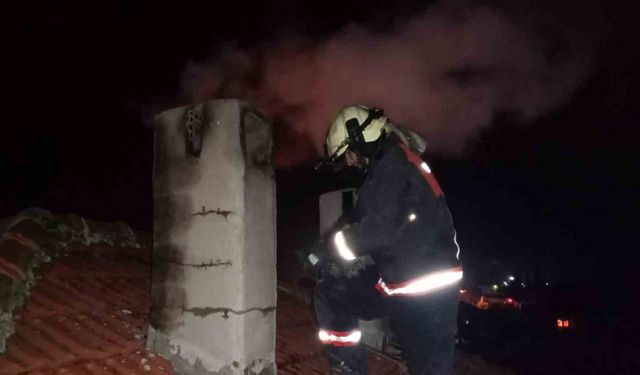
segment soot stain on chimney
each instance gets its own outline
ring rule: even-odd
[[[162,259],[171,259],[181,262],[183,256],[181,250],[175,246],[166,243],[165,245],[155,246],[154,251],[152,275],[151,302],[150,323],[156,329],[162,331],[167,332],[185,325],[182,316],[182,307],[186,302],[186,292],[184,287],[185,277],[185,272],[184,267],[177,266],[173,263],[167,262],[163,262]]]

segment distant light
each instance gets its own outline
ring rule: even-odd
[[[569,328],[570,326],[570,321],[567,319],[557,319],[556,323],[557,327],[557,328],[562,329]]]
[[[511,281],[514,281],[515,279],[515,277],[514,276],[510,276],[507,278]]]
[[[546,286],[550,286],[549,285],[548,281],[547,283],[545,283]]]
[[[415,221],[416,217],[416,215],[412,213],[412,214],[409,215],[408,220],[411,222]]]
[[[508,284],[505,280],[503,283],[504,286],[508,286]]]
[[[463,294],[467,292],[467,290],[465,289],[460,289],[460,294]]]
[[[505,303],[509,304],[513,304],[514,300],[511,298],[506,298],[505,301]]]
[[[494,290],[498,289],[498,285],[494,284],[493,287]]]
[[[526,284],[525,283],[521,283],[522,287],[526,287]]]

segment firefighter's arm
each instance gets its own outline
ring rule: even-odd
[[[402,194],[407,181],[406,164],[392,156],[380,160],[374,174],[371,178],[370,193],[367,200],[358,203],[363,205],[363,213],[359,221],[344,227],[339,231],[335,232],[330,240],[331,244],[342,259],[349,261],[361,256],[367,255],[379,249],[388,247],[395,243],[402,230],[403,223],[400,219],[404,209],[402,199]]]

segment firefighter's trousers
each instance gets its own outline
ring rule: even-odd
[[[363,345],[359,340],[358,319],[369,320],[388,316],[401,344],[404,358],[412,375],[453,375],[453,364],[459,293],[457,286],[450,286],[423,296],[385,296],[373,287],[379,278],[374,266],[361,272],[358,276],[347,279],[325,275],[317,284],[314,294],[314,303],[320,331],[319,336],[324,345],[326,354],[333,365],[341,362],[359,374],[367,374],[366,355]]]

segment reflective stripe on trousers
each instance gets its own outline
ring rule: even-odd
[[[360,342],[361,336],[361,331],[357,329],[349,331],[337,331],[321,329],[320,328],[318,336],[321,342],[325,344],[336,346],[356,346]]]

